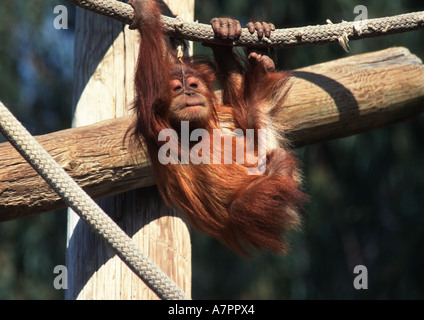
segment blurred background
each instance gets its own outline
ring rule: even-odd
[[[312,199],[304,211],[304,226],[302,232],[290,234],[291,250],[285,258],[269,254],[245,259],[234,254],[212,238],[193,232],[193,299],[424,299],[424,115],[412,121],[351,137],[305,147],[296,151],[303,162],[305,181],[304,188]],[[74,22],[75,8],[63,0],[3,0],[0,4],[0,98],[33,135],[39,135],[67,128],[71,126],[71,103],[73,68]],[[0,224],[0,299],[63,299],[63,292],[53,289],[53,267],[65,263],[66,211],[62,210]],[[404,0],[398,1],[376,0],[371,1],[337,0],[327,1],[289,0],[196,0],[196,19],[207,24],[212,17],[224,15],[236,17],[244,24],[252,18],[265,19],[274,23],[278,28],[322,24],[329,18],[334,24],[342,20],[351,21],[358,15],[353,12],[356,5],[365,5],[368,9],[369,19],[424,10],[423,0]],[[403,46],[424,60],[424,30],[403,34],[351,42],[348,54],[336,44],[278,50],[278,68],[294,69],[351,55],[379,50],[395,46]],[[353,286],[355,265],[364,265],[368,268],[369,290],[356,291]],[[66,5],[69,13],[69,30],[56,30],[53,26],[56,5]],[[195,53],[209,53],[200,45],[195,45]]]

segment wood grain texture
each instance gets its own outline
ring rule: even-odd
[[[348,136],[415,118],[424,111],[424,67],[420,59],[413,55],[405,48],[393,48],[377,52],[359,55],[300,69],[294,71],[290,90],[287,98],[286,107],[281,109],[281,129],[287,133],[295,146],[303,146],[322,141]],[[124,140],[124,136],[131,120],[131,115],[117,119],[110,120],[86,127],[70,129],[38,137],[41,143],[69,173],[94,199],[154,184],[148,160],[140,154],[132,154]],[[0,221],[10,220],[63,207],[63,203],[35,173],[8,143],[2,143],[0,149]]]
[[[293,84],[287,102],[288,108],[282,111],[291,116],[289,122],[296,124],[290,133],[293,143],[297,146],[301,146],[332,139],[344,137],[379,128],[416,117],[424,110],[424,67],[421,60],[404,48],[393,48],[369,54],[363,54],[316,65],[294,71]]]

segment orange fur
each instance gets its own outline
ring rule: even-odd
[[[212,115],[205,126],[213,143],[213,129],[225,128],[231,130],[239,128],[244,132],[248,129],[268,129],[272,136],[267,139],[269,146],[266,156],[266,170],[263,174],[249,175],[247,169],[256,166],[237,163],[234,151],[237,145],[244,148],[249,142],[245,139],[233,138],[232,164],[175,164],[161,165],[158,160],[158,150],[167,142],[159,142],[157,138],[162,129],[171,128],[167,114],[171,101],[169,89],[169,72],[178,62],[173,51],[166,46],[156,2],[152,0],[134,0],[129,3],[134,7],[136,14],[132,28],[139,28],[142,38],[135,82],[137,95],[135,105],[137,118],[132,129],[133,135],[140,144],[144,143],[150,156],[157,184],[163,198],[170,205],[174,205],[182,211],[192,226],[219,239],[237,252],[248,253],[252,249],[260,251],[271,250],[277,253],[284,253],[287,249],[285,233],[291,229],[298,227],[300,222],[298,209],[306,197],[299,189],[300,177],[297,160],[287,147],[286,140],[273,129],[271,116],[284,100],[284,94],[279,94],[284,87],[289,75],[283,72],[269,72],[259,63],[249,62],[246,69],[239,64],[237,73],[227,72],[228,76],[223,76],[223,104],[218,104],[212,87],[215,74],[209,63],[195,63],[191,60],[184,59],[182,67],[200,79],[207,87],[206,99],[212,103]],[[212,160],[212,155],[217,149],[224,159],[224,152],[216,145],[212,144],[209,150],[202,150],[204,156]],[[183,150],[179,143],[173,146],[180,156]],[[259,155],[256,149],[254,156]]]

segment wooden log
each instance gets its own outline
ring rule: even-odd
[[[284,112],[288,114],[290,123],[297,124],[290,133],[294,145],[298,147],[315,143],[349,136],[408,120],[417,116],[424,111],[424,67],[422,61],[404,48],[392,48],[372,53],[362,54],[296,70],[294,74],[294,84],[291,89],[287,102],[288,107]]]
[[[281,110],[287,117],[283,127],[288,123],[294,124],[288,133],[296,147],[352,135],[414,118],[424,111],[424,67],[421,60],[404,48],[393,48],[377,52],[359,55],[296,70],[292,79],[292,85],[287,98],[287,106]],[[84,189],[94,198],[98,198],[142,187],[150,186],[154,184],[148,161],[141,155],[136,156],[129,151],[127,144],[122,141],[132,117],[128,116],[122,118],[98,123],[90,126],[61,131],[38,137],[40,142]],[[12,148],[8,143],[2,143],[0,149],[0,221],[5,221],[64,207],[63,203]]]

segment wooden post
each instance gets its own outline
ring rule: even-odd
[[[128,114],[134,97],[133,78],[138,50],[138,32],[129,30],[127,26],[104,17],[77,8],[77,26],[75,44],[74,105],[74,118],[73,125],[77,127],[94,123],[102,120],[120,117]],[[147,255],[184,290],[187,296],[191,298],[191,248],[188,228],[178,213],[165,207],[155,187],[134,190],[99,200],[100,205],[134,240],[143,252]],[[156,295],[147,288],[142,281],[105,246],[73,212],[68,212],[67,262],[69,287],[65,295],[65,299],[157,299]],[[185,20],[194,20],[194,0],[181,0],[179,1],[164,1],[174,4],[169,8],[176,14],[182,15]],[[102,142],[106,148],[109,142],[106,140]]]

